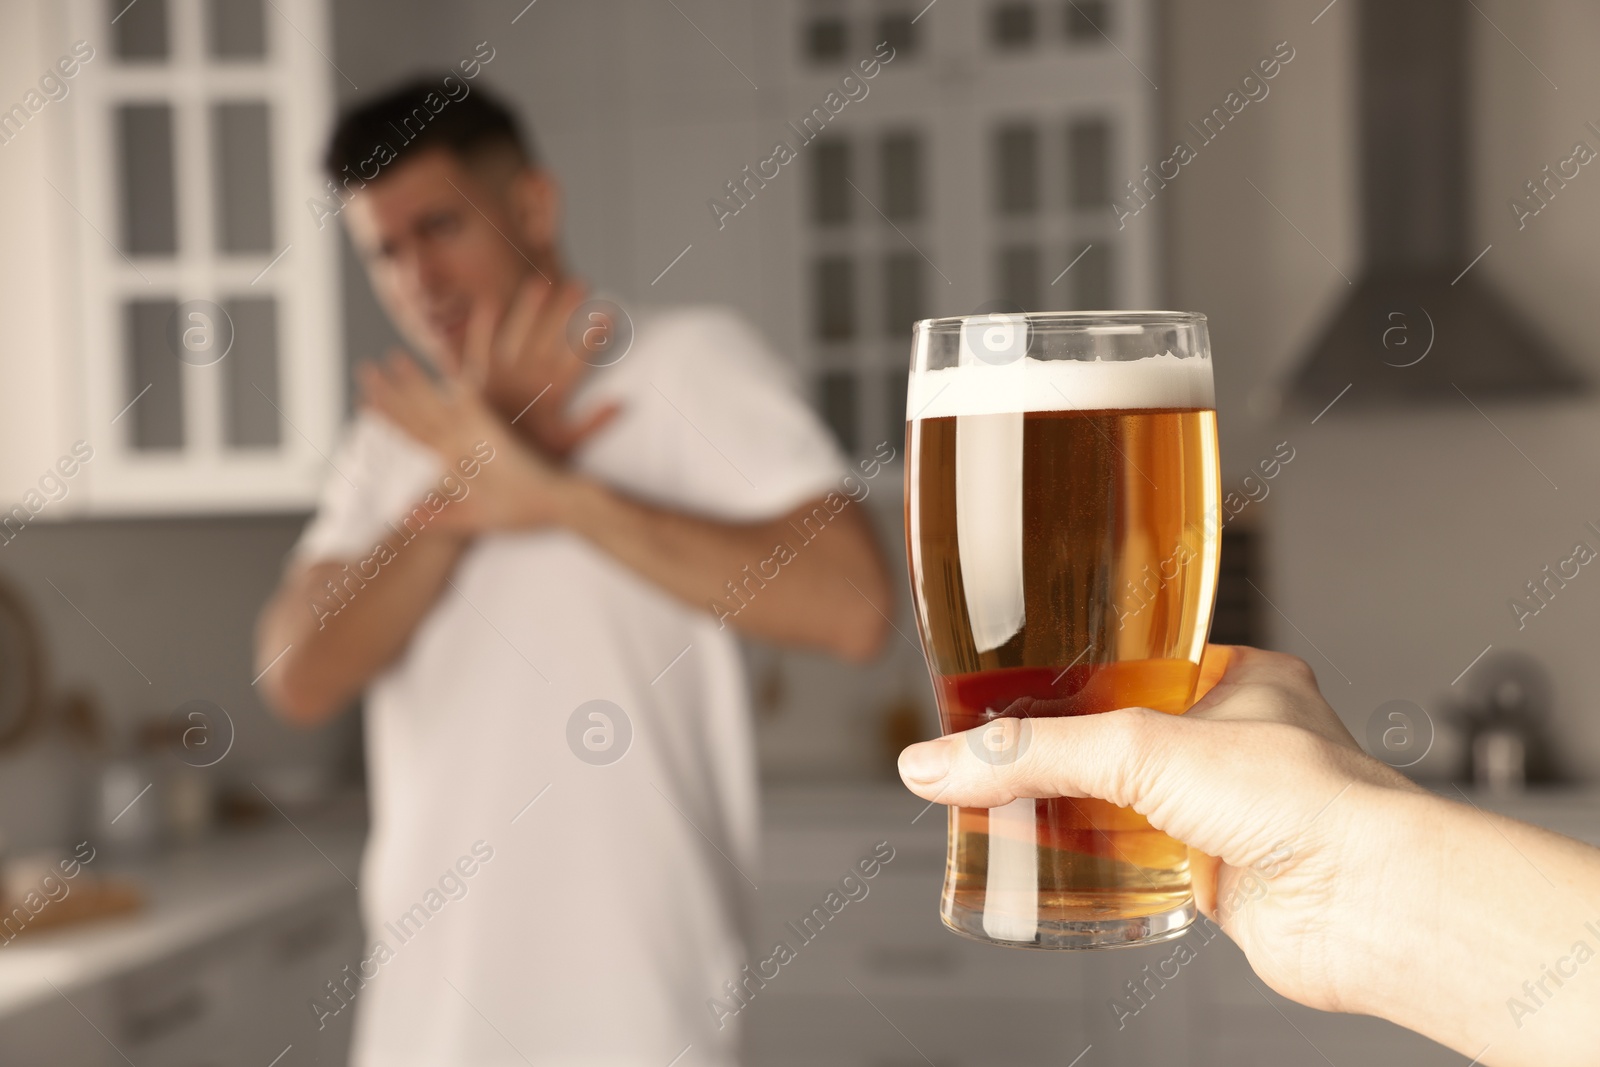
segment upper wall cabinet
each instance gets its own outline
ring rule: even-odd
[[[798,208],[795,249],[803,264],[784,289],[800,305],[798,350],[809,354],[820,409],[848,451],[866,453],[880,440],[899,441],[904,431],[910,328],[916,318],[996,311],[1144,308],[1156,303],[1156,227],[1148,217],[1124,224],[1112,204],[1130,196],[1155,154],[1155,58],[1150,0],[983,0],[937,7],[926,0],[790,0],[785,28],[787,46],[768,79],[781,72],[786,130],[808,189]],[[752,192],[735,182],[734,197]]]
[[[323,0],[37,0],[0,9],[0,68],[29,76],[33,83],[14,101],[0,99],[0,208],[0,237],[8,262],[0,266],[0,494],[0,542],[15,536],[23,520],[82,515],[292,510],[308,507],[328,470],[327,455],[343,408],[335,227],[320,227],[305,203],[322,192],[316,157],[330,120],[332,66]]]

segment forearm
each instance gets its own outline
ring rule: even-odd
[[[1350,932],[1358,944],[1350,956],[1355,972],[1345,984],[1351,1010],[1380,1016],[1431,1037],[1490,1067],[1559,1067],[1593,1062],[1600,1018],[1600,850],[1556,834],[1428,794],[1389,793],[1373,816],[1374,830],[1394,841],[1385,858],[1394,871],[1381,898],[1368,903],[1375,911]]]
[[[747,524],[720,522],[657,507],[624,496],[599,483],[577,478],[566,489],[561,517],[565,525],[648,580],[694,608],[715,614],[719,620],[765,640],[818,647],[852,660],[865,660],[880,648],[893,607],[885,570],[859,503],[851,503],[823,524],[802,531],[786,520]]]
[[[315,725],[339,711],[380,671],[400,655],[420,621],[437,600],[467,543],[461,538],[443,529],[428,529],[401,547],[368,578],[354,565],[320,564],[290,574],[263,614],[257,637],[257,670],[266,670],[260,682],[269,702],[286,717],[304,725]]]

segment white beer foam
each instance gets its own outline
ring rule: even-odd
[[[976,361],[959,366],[912,373],[908,396],[907,419],[1032,412],[1097,410],[1215,409],[1211,359],[1207,357],[1164,354],[1130,361],[1040,360],[1025,357],[999,366]]]

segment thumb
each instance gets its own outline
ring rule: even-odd
[[[1101,714],[1055,718],[1000,718],[969,731],[907,747],[898,764],[907,787],[927,799],[973,807],[993,807],[1019,797],[1091,796],[1132,807],[1132,800],[1118,799],[1136,786],[1129,774],[1131,764],[1137,764],[1148,778],[1152,760],[1165,761],[1189,723],[1147,708],[1129,708]],[[1207,645],[1202,658],[1196,696],[1202,699],[1224,679],[1240,674],[1242,660],[1231,647]]]
[[[928,800],[967,807],[993,808],[1021,797],[1096,797],[1121,806],[1148,809],[1161,798],[1154,795],[1175,755],[1186,748],[1179,740],[1189,722],[1148,708],[1126,708],[1106,713],[1056,718],[998,718],[980,727],[910,746],[900,754],[899,771],[908,788]]]

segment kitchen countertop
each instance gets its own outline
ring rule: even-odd
[[[57,995],[52,985],[64,991],[83,986],[173,954],[345,885],[353,892],[365,830],[365,819],[353,809],[297,817],[293,826],[273,812],[264,827],[222,834],[194,845],[161,852],[137,861],[119,861],[102,852],[85,870],[135,883],[145,895],[145,905],[137,912],[64,928],[25,934],[0,946],[0,1015],[10,1015],[39,1000]]]
[[[0,945],[0,1016],[12,1014],[61,990],[72,990],[158,960],[344,886],[353,889],[367,826],[356,807],[285,821],[277,816],[263,828],[224,834],[190,847],[171,850],[137,862],[118,862],[104,855],[89,869],[135,881],[146,895],[146,906],[137,913],[30,935]],[[852,825],[914,824],[942,842],[944,819],[932,812],[921,818],[927,805],[895,783],[783,783],[770,784],[763,792],[763,823],[770,832]],[[1600,845],[1600,788],[1587,786],[1533,791],[1517,796],[1496,796],[1465,790],[1472,804]],[[1436,792],[1459,801],[1455,787],[1435,785]]]

